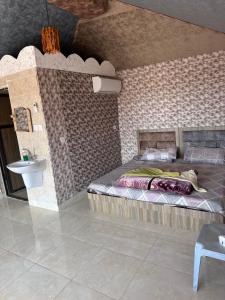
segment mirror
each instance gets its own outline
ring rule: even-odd
[[[30,132],[32,132],[33,131],[31,117],[31,113],[29,109],[24,107],[17,107],[16,109],[15,107],[12,117],[14,123],[15,131]]]

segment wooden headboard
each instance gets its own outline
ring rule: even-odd
[[[137,134],[138,154],[143,154],[146,149],[151,148],[155,148],[160,149],[165,148],[176,145],[178,148],[179,155],[182,157],[184,152],[187,145],[208,147],[215,148],[225,148],[225,126],[221,126],[219,127],[189,127],[181,128],[159,129],[137,130]]]
[[[178,129],[163,129],[155,130],[157,129],[142,130],[138,130],[137,133],[138,150],[138,154],[143,154],[146,149],[150,148],[154,148],[161,149],[173,146],[179,146],[179,136]]]

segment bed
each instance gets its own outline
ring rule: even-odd
[[[172,163],[162,162],[141,161],[136,158],[91,183],[88,188],[88,196],[91,210],[101,213],[134,219],[141,221],[168,226],[173,228],[189,230],[198,230],[204,223],[224,223],[225,199],[225,165],[217,165],[198,163],[187,163],[181,158]],[[193,191],[189,196],[183,195],[166,193],[157,191],[139,190],[132,188],[118,187],[115,183],[118,178],[126,171],[134,169],[139,167],[153,167],[173,171],[184,171],[188,169],[196,169],[198,172],[198,181],[200,186],[207,188],[207,193],[200,193]],[[225,128],[180,128],[182,129],[142,130],[137,131],[137,136],[138,154],[142,154],[148,148],[163,148],[176,145],[180,152],[181,157],[187,145],[214,147],[224,147],[225,143]]]

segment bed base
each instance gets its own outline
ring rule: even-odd
[[[101,213],[113,216],[117,216],[130,219],[134,219],[141,222],[148,223],[157,224],[173,228],[178,229],[193,231],[199,231],[203,224],[220,223],[224,223],[224,217],[218,213],[214,213],[172,206],[165,204],[155,204],[153,203],[135,200],[130,200],[126,198],[115,197],[111,196],[88,193],[88,197],[91,210],[95,212]]]

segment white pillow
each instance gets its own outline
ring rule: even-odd
[[[176,159],[177,155],[177,148],[175,147],[169,147],[171,148],[164,149],[160,149],[150,148],[145,151],[141,158],[141,160],[158,161],[171,161],[175,159]]]

